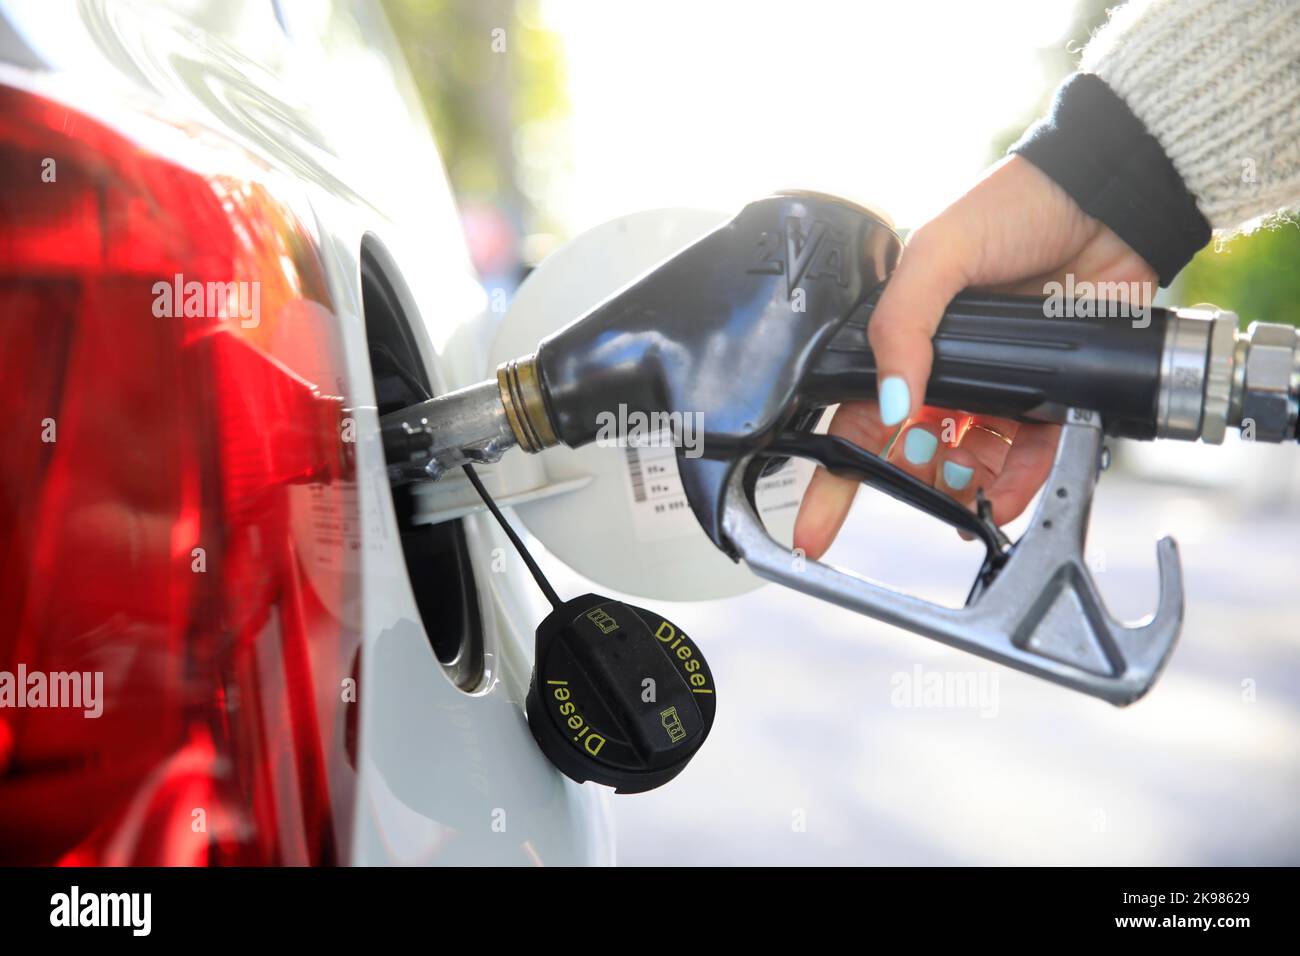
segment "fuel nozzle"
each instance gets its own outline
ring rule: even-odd
[[[678,449],[676,464],[685,501],[712,545],[763,578],[1120,705],[1139,699],[1155,681],[1176,642],[1185,610],[1178,549],[1170,537],[1157,543],[1159,590],[1153,615],[1130,625],[1114,619],[1092,580],[1082,548],[1100,463],[1109,437],[1222,442],[1229,426],[1255,441],[1296,439],[1300,375],[1300,335],[1290,326],[1257,323],[1241,333],[1235,314],[1212,309],[1132,308],[1100,298],[1061,311],[1056,296],[1011,296],[968,289],[951,300],[933,337],[934,356],[925,400],[941,408],[1061,425],[1056,454],[1033,517],[1017,541],[1008,541],[983,508],[973,517],[935,487],[840,437],[812,433],[811,424],[828,405],[876,397],[878,368],[867,331],[881,291],[903,251],[892,225],[865,207],[816,194],[782,194],[755,201],[537,342],[535,353],[501,365],[492,380],[383,416],[384,442],[393,481],[434,480],[460,464],[496,461],[512,445],[533,453],[556,444],[576,448],[600,439],[611,416],[691,417],[701,428],[697,455]],[[757,482],[770,462],[794,457],[817,462],[983,539],[988,555],[963,608],[934,605],[813,560],[792,564],[790,550],[766,529],[755,506]],[[612,686],[624,687],[617,642],[574,644],[596,636],[580,619],[598,607],[583,605],[556,616],[554,641],[539,631],[538,674],[564,693],[545,698],[539,685],[528,710],[540,743],[568,760],[585,759],[568,736],[573,679],[549,664],[596,649],[615,656],[599,663]],[[630,696],[593,725],[630,742],[615,770],[671,771],[665,748],[699,739],[677,735],[672,715],[643,713]],[[634,609],[604,607],[603,614],[645,629],[661,625]],[[569,768],[578,779],[598,779],[610,769],[585,763]],[[673,703],[685,728],[695,712]]]
[[[598,437],[601,419],[619,409],[644,415],[689,415],[704,423],[710,459],[737,460],[742,451],[758,451],[827,405],[875,397],[877,367],[866,332],[878,295],[901,253],[902,242],[887,221],[865,207],[813,194],[780,194],[747,205],[736,217],[663,261],[539,343],[534,353],[500,365],[494,379],[383,416],[383,437],[393,483],[435,479],[461,464],[494,462],[513,445],[532,453],[557,444],[578,448]],[[1042,296],[1010,296],[968,291],[952,300],[934,336],[934,360],[926,394],[931,405],[1030,421],[1063,422],[1069,409],[1088,409],[1098,414],[1107,435],[1142,439],[1165,438],[1221,443],[1228,427],[1239,427],[1253,440],[1274,442],[1295,439],[1300,381],[1300,340],[1291,326],[1258,323],[1239,333],[1235,314],[1214,309],[1143,309],[1138,321],[1112,318],[1103,301],[1067,317],[1053,314]],[[721,540],[715,500],[696,513],[716,543]],[[707,477],[715,496],[720,492],[719,472]]]

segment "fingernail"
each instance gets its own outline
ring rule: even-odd
[[[888,426],[896,425],[906,418],[910,410],[910,393],[906,381],[898,376],[889,376],[882,381],[879,388],[879,403],[882,422]]]
[[[952,490],[961,490],[967,486],[973,475],[973,469],[950,461],[945,461],[942,470],[944,481]]]
[[[907,431],[904,446],[904,457],[914,465],[922,465],[928,463],[932,458],[937,448],[937,437],[920,427],[914,427]]]

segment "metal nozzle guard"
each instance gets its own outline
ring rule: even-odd
[[[979,582],[964,608],[944,607],[895,591],[838,568],[809,559],[795,570],[788,550],[771,539],[751,508],[744,487],[745,468],[737,469],[728,488],[724,516],[725,533],[736,554],[759,576],[802,592],[1121,706],[1137,700],[1151,687],[1176,644],[1184,613],[1182,575],[1175,541],[1167,537],[1158,541],[1159,591],[1155,613],[1142,624],[1125,625],[1111,618],[1088,570],[1083,551],[1092,496],[1102,457],[1103,437],[1100,419],[1094,412],[1070,410],[1042,499],[1025,533],[1011,549],[1004,564],[988,582]]]

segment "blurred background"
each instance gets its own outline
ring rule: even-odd
[[[1230,439],[1225,448],[1127,443],[1098,492],[1088,553],[1095,577],[1117,617],[1137,618],[1155,606],[1154,538],[1169,531],[1179,538],[1187,577],[1188,619],[1173,664],[1150,698],[1121,711],[771,586],[743,598],[664,608],[705,646],[725,698],[709,745],[671,788],[613,800],[621,863],[1088,863],[1251,864],[1300,862],[1300,604],[1294,545],[1300,525],[1300,458],[1293,450]],[[906,231],[951,201],[1037,117],[1105,14],[1106,0],[1009,0],[996,6],[928,0],[901,3],[579,2],[575,0],[384,0],[433,122],[479,273],[488,288],[508,298],[531,267],[576,233],[624,213],[670,205],[730,211],[776,188],[800,187],[837,193],[882,207]],[[1198,255],[1162,301],[1187,305],[1209,300],[1249,320],[1300,321],[1300,226],[1284,222],[1216,243]],[[924,596],[960,603],[977,561],[950,533],[864,492],[830,559]],[[553,567],[561,585],[581,587],[569,571]],[[1224,157],[1234,170],[1251,157]]]

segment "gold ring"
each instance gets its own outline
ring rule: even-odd
[[[1010,437],[989,426],[975,422],[974,421],[970,426],[970,428],[978,429],[986,432],[990,434],[1004,442],[1009,446],[1013,444],[1013,439]]]

